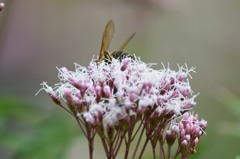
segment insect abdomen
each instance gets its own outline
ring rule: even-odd
[[[134,57],[128,53],[126,52],[120,51],[116,51],[112,53],[112,57],[116,59],[119,59],[120,61],[125,58],[128,57],[132,58],[133,60],[134,58]]]

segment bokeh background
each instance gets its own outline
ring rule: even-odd
[[[43,91],[36,97],[35,93],[42,87],[38,84],[45,80],[51,85],[58,82],[56,66],[60,67],[65,66],[70,69],[74,69],[74,62],[87,66],[94,54],[98,55],[100,47],[103,29],[109,19],[115,20],[116,32],[110,50],[117,49],[129,35],[137,30],[137,35],[128,46],[127,50],[140,56],[143,61],[150,63],[169,63],[171,68],[176,69],[178,64],[185,64],[196,67],[197,73],[192,74],[193,78],[190,82],[194,91],[201,94],[196,98],[197,105],[194,111],[208,121],[207,135],[202,137],[198,146],[198,153],[191,158],[198,159],[210,159],[214,158],[223,159],[233,159],[240,155],[240,35],[240,0],[203,0],[199,1],[193,0],[70,0],[66,1],[60,0],[7,0],[5,4],[4,10],[0,12],[0,157],[4,159],[71,159],[88,158],[87,142],[74,120],[67,114],[57,107]],[[98,142],[95,149],[95,158],[105,158]],[[149,158],[147,154],[144,158]]]

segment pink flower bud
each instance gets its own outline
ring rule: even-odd
[[[186,127],[186,131],[187,133],[191,133],[191,128],[190,124],[187,124]]]
[[[103,113],[104,115],[104,110],[100,104],[94,104],[90,106],[90,110],[88,111],[92,114],[91,115],[97,118],[100,118],[98,117],[102,118]]]
[[[124,105],[126,109],[130,109],[133,105],[133,103],[129,100],[125,100]]]
[[[166,132],[166,136],[171,136],[172,134],[171,130],[167,130]]]
[[[179,132],[180,131],[178,126],[176,125],[172,125],[170,128],[173,134],[178,134]]]
[[[73,102],[70,90],[68,89],[64,89],[64,94],[65,98],[68,103],[72,103]]]
[[[180,91],[183,96],[186,97],[190,94],[190,92],[189,88],[183,88],[185,89],[181,89]]]
[[[129,57],[125,58],[122,60],[122,64],[121,71],[123,71],[127,68],[129,63],[131,62],[131,58],[127,58]]]
[[[166,133],[166,140],[168,145],[171,146],[173,145],[177,136],[173,133],[172,132],[171,130],[167,130]]]
[[[129,98],[131,102],[135,102],[137,99],[137,94],[133,92],[130,92]]]
[[[69,83],[75,87],[75,88],[80,89],[80,84],[77,79],[71,77],[67,78],[69,79]]]
[[[195,113],[194,118],[193,120],[197,121],[198,119],[198,114],[196,114]]]
[[[142,89],[146,91],[148,93],[149,93],[152,87],[152,84],[148,82],[144,82],[143,84],[143,88]]]
[[[58,104],[56,105],[61,105],[61,103],[59,99],[55,93],[54,94],[50,94],[51,99],[55,102],[54,103]]]
[[[110,87],[106,85],[107,86],[104,86],[103,90],[106,98],[110,98],[111,94],[111,92]]]
[[[197,136],[194,140],[193,145],[194,149],[196,147],[199,141],[198,137]]]
[[[184,139],[181,143],[181,145],[184,149],[185,148],[188,146],[188,142],[185,140]]]
[[[67,104],[68,106],[72,113],[73,112],[75,115],[76,111],[76,110],[74,106],[74,103],[70,90],[66,88],[65,90],[64,88],[64,96],[67,102]]]
[[[102,95],[102,90],[100,86],[96,86],[96,94],[98,99],[100,99]]]
[[[83,112],[86,105],[86,103],[80,98],[76,96],[72,96],[73,103],[76,111],[81,113],[82,112]]]
[[[189,142],[191,138],[189,134],[188,133],[185,137],[185,139]]]
[[[176,78],[179,79],[177,80],[181,82],[187,77],[186,73],[182,72],[178,72],[176,76]]]
[[[199,125],[194,125],[192,128],[192,133],[196,135],[198,135],[200,131],[199,127],[197,126]]]
[[[198,137],[202,136],[203,132],[201,131],[199,131],[197,135],[197,137]]]
[[[92,94],[94,94],[95,90],[95,88],[92,84],[92,83],[88,85],[88,92]]]
[[[82,97],[84,95],[86,90],[87,90],[88,86],[86,81],[85,80],[79,83],[79,90],[81,91]]]
[[[183,114],[183,121],[188,121],[189,115],[189,113],[187,112]]]
[[[96,123],[96,122],[93,116],[89,113],[84,113],[83,116],[86,121],[87,122],[92,124],[93,125],[97,124]]]
[[[186,131],[183,129],[180,134],[181,139],[182,141],[185,137]]]
[[[175,76],[176,75],[170,77],[170,79],[171,82],[169,83],[172,85],[176,84],[177,80],[176,82]]]
[[[206,129],[207,125],[207,121],[206,121],[202,119],[199,124],[199,125],[204,131]]]
[[[193,108],[194,104],[195,105],[197,104],[191,99],[186,99],[184,102],[183,106],[181,107],[186,110],[189,109]]]
[[[184,130],[184,125],[181,123],[179,123],[179,127],[180,131]]]
[[[164,103],[170,102],[169,101],[168,96],[166,95],[161,95],[163,96],[159,96],[157,99],[157,104],[160,105]]]

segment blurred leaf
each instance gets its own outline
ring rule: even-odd
[[[234,94],[228,90],[224,88],[222,88],[222,89],[218,91],[217,98],[225,107],[233,116],[234,114],[234,117],[240,120],[240,97],[238,97]]]
[[[218,98],[217,98],[233,116],[239,120],[240,120],[240,97],[238,97],[234,94],[228,90],[223,88],[218,92]],[[229,122],[221,122],[219,126],[219,132],[223,134],[234,136],[240,138],[240,125],[239,123]]]
[[[74,120],[66,113],[60,110],[55,112],[43,109],[43,108],[27,104],[18,99],[6,98],[0,98],[0,135],[1,137],[0,150],[3,146],[3,152],[11,152],[14,158],[35,159],[49,158],[53,159],[56,158],[60,159],[63,158],[66,148],[70,145],[68,145],[77,135],[79,138],[80,131],[76,125]]]
[[[240,124],[238,123],[226,122],[222,122],[220,126],[218,127],[220,127],[219,130],[222,134],[225,134],[233,136],[240,138]]]

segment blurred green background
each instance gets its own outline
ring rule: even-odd
[[[43,81],[47,81],[51,85],[58,82],[56,66],[60,67],[65,66],[70,69],[74,69],[74,62],[83,65],[87,65],[94,55],[99,53],[103,29],[109,19],[115,20],[116,32],[111,46],[111,50],[117,49],[129,35],[136,31],[137,35],[127,48],[127,50],[140,56],[143,61],[150,63],[170,63],[171,68],[176,69],[178,64],[185,64],[196,67],[197,74],[192,74],[193,78],[190,82],[193,90],[201,93],[196,99],[197,105],[194,111],[208,121],[207,135],[202,137],[198,146],[198,153],[191,158],[198,159],[210,159],[214,158],[223,159],[233,159],[240,155],[240,35],[240,0],[203,0],[199,1],[189,0],[72,0],[66,1],[60,0],[14,0],[2,1],[6,6],[0,14],[0,157],[4,159],[71,159],[88,158],[87,140],[81,136],[81,132],[76,123],[70,116],[55,105],[46,94],[42,92],[35,97],[35,93],[41,88],[39,84]],[[95,158],[104,158],[101,145],[97,144],[95,148]]]

